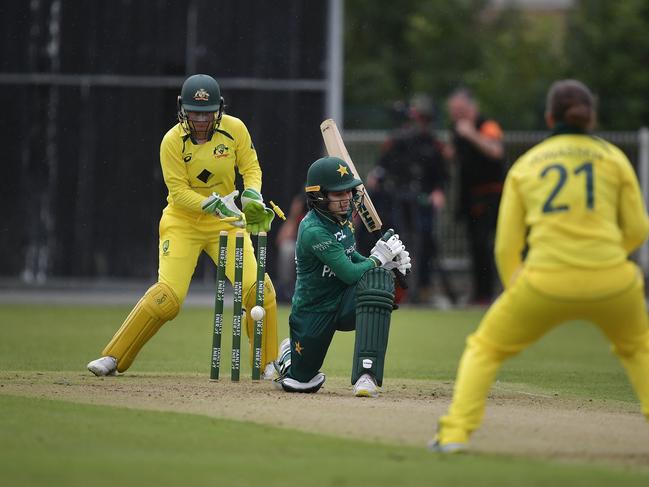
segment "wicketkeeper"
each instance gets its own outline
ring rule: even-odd
[[[219,232],[225,230],[229,232],[226,276],[232,282],[234,275],[235,234],[241,227],[247,230],[244,241],[243,304],[249,310],[255,305],[255,291],[257,264],[249,234],[269,230],[274,216],[273,211],[265,206],[261,193],[262,173],[251,137],[244,123],[237,118],[224,114],[224,103],[218,83],[210,76],[200,74],[189,77],[184,83],[178,101],[178,123],[165,134],[160,147],[160,158],[164,180],[168,190],[167,205],[163,212],[159,227],[159,281],[151,287],[135,306],[103,351],[101,358],[91,361],[86,367],[97,376],[111,375],[127,370],[144,344],[167,322],[177,315],[184,300],[200,253],[204,251],[217,263]],[[266,316],[262,344],[262,364],[268,364],[264,377],[271,378],[275,375],[271,362],[277,358],[277,324],[275,292],[270,278],[265,275],[264,305]],[[241,196],[243,212],[236,207],[235,168],[241,174],[245,188]],[[248,337],[253,336],[254,321],[248,316],[245,323]]]
[[[363,195],[355,189],[362,182],[355,178],[346,162],[336,157],[326,157],[317,160],[310,166],[307,176],[306,195],[309,211],[299,225],[296,250],[297,281],[289,319],[290,337],[282,342],[276,367],[280,375],[278,380],[284,391],[312,393],[318,391],[325,381],[325,375],[320,370],[335,331],[356,331],[356,336],[351,381],[355,395],[361,397],[376,397],[382,383],[390,320],[394,302],[394,271],[405,274],[411,266],[409,254],[397,235],[390,231],[376,243],[369,257],[364,257],[356,251],[352,213]]]

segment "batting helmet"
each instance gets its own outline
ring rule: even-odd
[[[307,206],[320,212],[325,214],[330,217],[335,215],[329,209],[329,202],[328,193],[332,192],[352,190],[354,201],[360,196],[355,188],[363,183],[362,181],[356,178],[353,174],[348,164],[343,160],[336,157],[329,156],[316,160],[309,168],[307,174],[307,181],[305,189],[307,200]]]

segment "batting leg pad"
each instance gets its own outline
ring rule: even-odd
[[[390,272],[382,268],[375,268],[367,271],[357,283],[356,294],[356,326],[355,345],[351,383],[355,384],[361,375],[365,373],[371,373],[380,387],[382,384],[385,355],[387,348],[390,321],[395,297],[394,278]]]
[[[264,309],[265,313],[262,340],[262,369],[265,364],[275,361],[278,355],[277,342],[277,310],[276,295],[273,284],[267,273],[264,280]],[[250,343],[251,357],[254,357],[253,345],[254,329],[255,323],[249,312],[256,304],[256,287],[254,285],[244,292],[243,301],[243,305],[248,312],[246,314],[246,330]]]
[[[159,329],[164,323],[172,319],[178,314],[180,307],[179,301],[172,289],[167,284],[159,282],[149,288],[127,317],[120,328],[102,352],[102,356],[111,356],[117,359],[117,371],[122,372],[128,369],[142,347]]]

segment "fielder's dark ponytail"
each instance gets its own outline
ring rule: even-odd
[[[586,85],[579,81],[568,79],[554,82],[548,92],[546,100],[546,111],[551,114],[556,123],[564,123],[585,130],[591,129],[595,121],[595,103],[593,95]]]

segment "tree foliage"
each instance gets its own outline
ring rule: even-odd
[[[604,129],[632,129],[648,123],[649,61],[649,1],[608,2],[601,0],[577,2],[572,12],[544,14],[525,12],[511,6],[503,9],[493,9],[489,0],[424,1],[346,0],[346,43],[345,78],[347,126],[368,128],[389,127],[391,122],[387,115],[393,101],[406,99],[415,92],[429,92],[437,102],[438,109],[444,109],[443,101],[454,88],[462,86],[472,89],[480,101],[484,112],[498,119],[508,129],[543,129],[544,96],[552,80],[570,76],[584,80],[601,97],[600,116]]]
[[[566,44],[566,52],[570,66],[569,75],[583,80],[596,92],[599,98],[600,123],[602,127],[613,129],[633,129],[649,124],[649,3],[645,0],[626,0],[622,2],[613,2],[601,0],[581,1],[579,7],[569,17]]]

